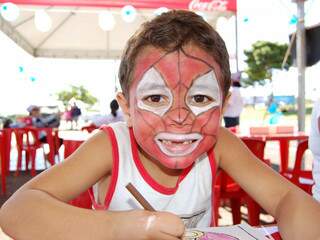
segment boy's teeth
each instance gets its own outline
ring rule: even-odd
[[[192,142],[192,140],[186,140],[188,141],[180,142],[175,142],[175,144],[184,144],[185,145],[193,143]],[[162,140],[163,143],[169,145],[171,145],[173,142],[169,140]]]

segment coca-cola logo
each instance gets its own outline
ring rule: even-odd
[[[200,1],[202,0],[192,0],[189,4],[189,10],[198,11],[226,11],[227,9],[228,0],[214,0],[203,2]]]

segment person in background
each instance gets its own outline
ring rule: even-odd
[[[75,124],[75,128],[79,127],[78,126],[78,122],[79,118],[80,117],[82,113],[80,108],[79,108],[75,102],[74,102],[73,106],[71,108],[71,112],[72,122],[71,127],[72,125],[71,129],[72,127],[73,129],[73,121]]]
[[[72,127],[72,120],[71,111],[71,107],[69,104],[66,108],[65,106],[65,110],[63,114],[63,119],[65,120],[67,127],[67,128],[71,129]]]
[[[91,120],[93,125],[94,125],[97,127],[99,127],[103,125],[120,121],[124,121],[123,113],[122,112],[119,108],[119,105],[116,99],[113,99],[110,103],[110,113],[107,115],[101,116],[97,116]]]
[[[35,105],[32,105],[27,108],[27,110],[31,119],[31,126],[33,126],[39,128],[55,128],[59,127],[60,123],[60,119],[59,115],[55,114],[51,114],[47,116],[44,116],[41,114],[40,107]],[[47,133],[44,131],[40,131],[39,134],[39,141],[42,143],[47,143]],[[63,139],[59,138],[57,138],[57,149],[61,148],[60,147],[63,143]]]
[[[236,74],[233,74],[231,78],[232,80],[232,89],[231,94],[228,100],[227,104],[225,108],[224,117],[225,127],[227,128],[239,126],[240,122],[240,115],[243,109],[244,104],[243,99],[241,95],[240,88],[241,87],[240,80],[240,76],[236,76]]]
[[[124,117],[123,116],[122,111],[119,110],[119,105],[116,99],[113,99],[110,103],[110,109],[111,113],[107,116],[109,116],[108,123],[111,123],[120,121],[124,121]]]
[[[311,151],[313,155],[313,163],[312,172],[315,183],[312,189],[312,193],[314,198],[320,202],[320,99],[315,102],[315,103],[313,107],[311,118],[311,123],[309,139],[309,148]]]

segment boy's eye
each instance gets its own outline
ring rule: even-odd
[[[163,98],[159,95],[153,95],[148,97],[149,101],[154,102],[160,102],[162,99]]]
[[[168,97],[166,96],[160,95],[154,94],[156,95],[150,95],[144,98],[143,99],[144,103],[150,105],[150,106],[154,106],[157,107],[166,105],[169,101]]]
[[[210,97],[203,95],[195,95],[190,97],[192,98],[189,100],[192,105],[199,106],[205,106],[213,102],[214,100]]]

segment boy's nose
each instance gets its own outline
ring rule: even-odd
[[[189,110],[183,107],[179,108],[173,109],[167,113],[166,120],[170,122],[170,124],[186,125],[192,124],[191,123],[192,121],[190,115],[191,114]]]

